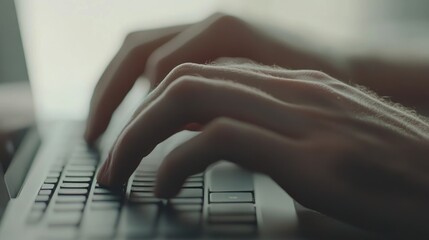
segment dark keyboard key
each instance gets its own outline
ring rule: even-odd
[[[76,202],[74,203],[56,203],[53,208],[55,212],[56,211],[83,211],[85,205],[83,204],[85,203]]]
[[[48,178],[43,182],[49,184],[54,184],[58,182],[58,178]]]
[[[66,173],[66,177],[92,177],[94,174],[94,172],[82,171],[69,171],[67,172]]]
[[[41,188],[41,190],[50,190],[54,189],[55,185],[56,184],[43,184]]]
[[[85,202],[86,200],[86,196],[81,195],[79,196],[73,196],[65,195],[61,195],[56,198],[56,202],[59,203],[74,203]]]
[[[47,195],[47,196],[51,195],[52,191],[53,190],[40,190],[38,194],[41,195]]]
[[[50,197],[49,199],[49,196],[45,195],[39,195],[37,196],[35,201],[38,202],[45,202],[49,201]]]
[[[120,225],[119,227],[121,236],[124,236],[136,238],[146,237],[150,236],[154,234],[154,227],[157,221],[159,208],[158,205],[152,204],[147,204],[145,205],[128,205],[123,208],[120,220]]]
[[[89,177],[68,177],[64,178],[63,182],[70,183],[86,183],[91,182],[91,178]]]
[[[209,209],[209,215],[255,215],[255,208],[253,204],[243,203],[234,203],[230,204],[210,204]]]
[[[89,183],[83,183],[77,182],[79,183],[63,183],[61,184],[61,188],[88,188],[90,186]]]
[[[85,195],[89,192],[88,191],[87,189],[83,189],[67,188],[60,188],[59,192],[57,192],[61,195]]]
[[[224,193],[210,193],[210,202],[213,203],[248,203],[253,202],[253,194],[248,192],[228,192]]]
[[[78,212],[53,212],[50,216],[49,215],[48,222],[50,226],[54,226],[73,225],[74,226],[79,224],[80,221],[82,216],[82,213]]]
[[[241,192],[246,191],[251,192],[254,190],[252,173],[248,172],[237,166],[231,163],[223,163],[216,166],[210,171],[208,176],[210,179],[209,184],[209,188],[210,192]]]

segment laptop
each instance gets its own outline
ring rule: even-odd
[[[97,184],[95,177],[108,151],[135,108],[145,94],[141,86],[132,91],[114,115],[111,125],[102,138],[97,149],[89,148],[83,141],[84,121],[37,122],[33,126],[25,121],[35,119],[32,115],[31,108],[26,108],[26,114],[17,116],[11,122],[17,125],[12,134],[4,134],[1,139],[0,172],[0,239],[187,239],[225,239],[234,238],[257,239],[298,237],[305,240],[307,234],[301,234],[296,209],[297,204],[270,178],[264,175],[248,172],[233,164],[226,161],[220,161],[201,173],[188,178],[178,196],[169,200],[154,198],[153,190],[157,169],[166,154],[176,146],[198,133],[181,132],[163,142],[148,156],[143,159],[141,164],[121,191],[113,192]],[[20,104],[24,99],[31,100],[31,89],[19,27],[14,0],[1,0],[0,5],[0,93],[4,104],[13,110],[25,104]],[[305,214],[309,226],[322,226],[312,218],[307,218],[312,214]],[[4,109],[0,108],[0,116],[11,114]]]

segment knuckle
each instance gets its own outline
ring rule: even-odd
[[[200,64],[192,63],[186,62],[188,63],[184,63],[180,64],[171,70],[169,77],[175,79],[185,75],[190,75],[195,74],[197,70],[201,67]]]
[[[182,101],[191,97],[197,92],[200,85],[201,85],[196,77],[187,75],[183,75],[185,76],[181,76],[174,81],[170,86],[167,91],[167,97],[170,98],[180,101]]]
[[[316,80],[320,81],[327,80],[332,80],[333,78],[329,75],[321,71],[313,70],[307,70],[304,72],[304,76],[312,80]]]

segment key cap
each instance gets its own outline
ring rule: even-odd
[[[200,234],[201,228],[201,213],[193,211],[186,212],[180,211],[179,212],[175,211],[173,212],[167,213],[162,216],[161,221],[159,227],[159,232],[165,236],[170,238],[170,237],[183,239],[186,238],[194,238]]]
[[[119,201],[121,200],[121,196],[113,195],[94,195],[92,200],[95,201]]]
[[[34,211],[38,210],[36,211],[44,211],[46,209],[47,205],[47,203],[45,202],[35,202],[33,205],[32,210]]]
[[[153,197],[151,198],[155,197],[153,192],[133,192],[130,194],[130,198],[148,198]]]
[[[110,202],[98,201],[96,202],[92,202],[90,206],[91,209],[94,210],[114,209],[119,209],[120,207],[120,203],[118,202]]]
[[[44,184],[41,186],[41,190],[50,190],[54,189],[55,185],[53,184]]]
[[[84,203],[56,203],[53,208],[55,212],[56,211],[83,211],[84,207]]]
[[[163,201],[161,199],[152,197],[148,197],[150,198],[130,198],[128,201],[129,203],[134,204],[159,204]]]
[[[154,177],[146,176],[138,177],[140,176],[135,176],[134,179],[135,182],[154,182],[156,179],[155,175]]]
[[[68,166],[67,171],[89,171],[93,172],[97,169],[96,168],[95,166],[83,165],[79,166],[81,165],[70,165],[72,166]]]
[[[61,195],[57,197],[56,202],[59,203],[74,203],[85,202],[86,200],[86,196],[81,196],[83,195],[77,196],[71,196],[65,195]]]
[[[32,210],[28,216],[27,222],[30,223],[35,224],[33,223],[37,223],[42,219],[44,212],[45,211],[38,210]]]
[[[256,216],[254,215],[216,215],[212,216],[209,216],[208,221],[210,222],[208,223],[221,224],[255,224],[256,222]]]
[[[88,191],[87,189],[83,189],[67,188],[60,188],[58,193],[61,195],[85,195],[89,192]]]
[[[82,171],[83,172],[79,171],[67,171],[66,173],[66,177],[92,177],[94,174],[94,172]]]
[[[94,210],[88,211],[82,223],[84,235],[91,237],[103,238],[108,238],[114,235],[116,230],[116,225],[119,214],[119,211],[115,209],[103,209],[102,211],[98,210]]]
[[[139,187],[153,187],[155,186],[155,182],[134,182],[133,181],[132,186]]]
[[[201,212],[202,210],[202,205],[200,204],[170,204],[168,207],[172,209],[174,211],[194,211]]]
[[[210,170],[208,174],[209,182],[209,190],[212,192],[242,192],[246,191],[250,192],[254,191],[253,178],[252,173],[246,171],[234,164],[226,162],[221,162]]]
[[[45,202],[49,201],[49,196],[45,195],[38,195],[35,200],[37,202]]]
[[[59,178],[60,176],[60,172],[49,172],[47,177],[50,178]]]
[[[154,191],[154,187],[133,187],[132,186],[131,191],[136,192],[152,192]]]
[[[202,204],[203,202],[204,201],[200,198],[177,198],[173,199],[170,199],[168,202],[171,204]]]
[[[75,226],[78,225],[81,219],[82,214],[79,212],[54,212],[49,216],[48,221],[50,226],[70,225],[71,225]]]
[[[209,209],[209,215],[255,215],[256,212],[253,204],[243,203],[234,203],[230,204],[210,204]]]
[[[114,192],[108,189],[104,188],[95,188],[94,191],[95,194],[116,194],[116,192]]]
[[[203,183],[201,182],[185,182],[183,186],[183,188],[201,188],[203,187]]]
[[[253,202],[253,197],[252,193],[246,192],[227,192],[225,193],[210,193],[210,202],[213,203],[240,203]]]
[[[89,177],[68,177],[64,178],[63,182],[70,183],[86,183],[91,182],[91,178]]]
[[[44,182],[44,183],[53,184],[58,182],[58,178],[47,178]]]
[[[53,190],[40,190],[39,193],[39,195],[47,195],[47,196],[51,195],[52,191]]]
[[[62,183],[61,186],[61,188],[88,188],[90,186],[89,183]]]
[[[188,188],[183,188],[175,198],[202,198],[203,196],[203,191],[202,189]]]
[[[148,204],[144,205],[128,205],[123,208],[122,213],[120,220],[120,224],[119,228],[120,230],[120,234],[124,236],[137,238],[140,237],[146,237],[150,236],[154,234],[154,227],[157,221],[158,215],[158,205],[152,204]]]

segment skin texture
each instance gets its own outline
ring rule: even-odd
[[[427,161],[429,125],[424,119],[400,106],[395,105],[360,87],[344,83],[320,71],[308,70],[294,70],[257,64],[246,59],[269,64],[326,70],[340,76],[350,74],[343,69],[356,69],[352,67],[335,67],[334,61],[322,61],[321,55],[315,55],[283,45],[261,34],[245,23],[233,17],[216,15],[194,25],[133,34],[127,38],[126,42],[105,72],[95,90],[85,137],[90,144],[97,139],[108,125],[111,115],[139,75],[145,74],[150,80],[154,89],[122,132],[98,175],[99,184],[112,187],[121,186],[130,176],[143,158],[158,144],[175,133],[184,129],[201,130],[200,134],[173,150],[162,163],[157,179],[156,194],[160,197],[170,198],[176,194],[187,177],[199,172],[220,159],[226,159],[251,170],[269,175],[299,203],[333,217],[372,230],[417,237],[428,235],[425,224],[429,219],[429,165]],[[278,48],[277,54],[262,56],[263,51]],[[215,59],[219,59],[211,64],[199,64]]]

